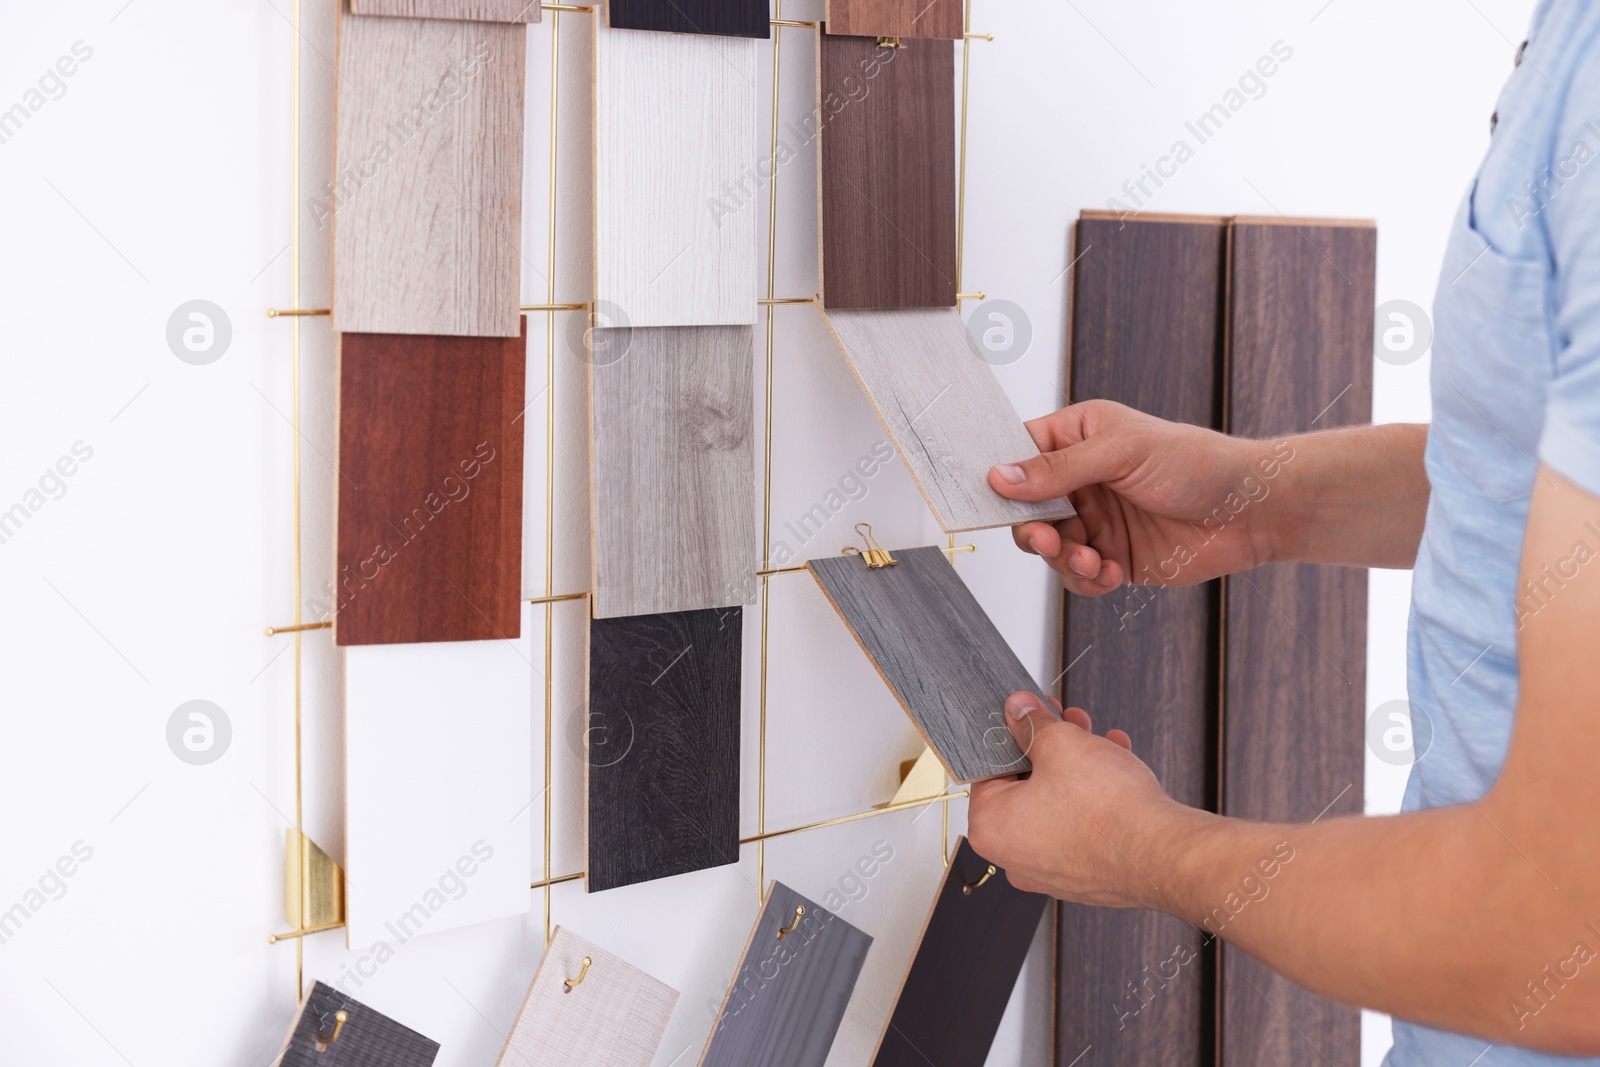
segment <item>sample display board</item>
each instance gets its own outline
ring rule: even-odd
[[[769,0],[608,0],[609,23],[611,28],[765,38],[771,37]]]
[[[960,39],[963,33],[963,15],[961,0],[826,0],[826,31],[833,34],[879,37],[926,37]]]
[[[318,980],[302,1002],[283,1047],[272,1067],[432,1067],[441,1046]]]
[[[379,15],[422,18],[529,23],[540,22],[543,5],[537,0],[349,0],[352,13],[359,15]]]

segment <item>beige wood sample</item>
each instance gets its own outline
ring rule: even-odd
[[[990,368],[978,354],[958,313],[951,309],[837,310],[823,312],[819,309],[942,529],[951,533],[1068,517],[1076,513],[1067,498],[1033,503],[1011,501],[995,493],[986,480],[989,468],[1037,455],[1039,451]]]
[[[312,201],[317,226],[334,225],[333,326],[338,331],[512,337],[519,333],[520,240],[526,26],[519,24],[362,16],[343,12],[339,19],[335,176],[323,199]]]
[[[757,146],[756,40],[693,34],[672,34],[609,28],[602,20],[595,28],[596,280],[597,309],[606,326],[753,325],[756,315],[756,226],[765,203],[754,168],[766,156]]]
[[[583,938],[557,927],[542,959],[496,1067],[649,1067],[657,1051],[679,996],[678,992]],[[582,978],[569,989],[567,981]]]
[[[754,446],[753,327],[744,326],[595,329],[593,351],[613,361],[591,364],[594,618],[607,618],[753,604],[760,551],[755,525],[756,481]]]
[[[519,23],[540,22],[542,6],[539,0],[350,0],[352,13],[360,15],[374,15]]]

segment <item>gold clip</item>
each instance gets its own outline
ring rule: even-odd
[[[963,895],[969,895],[976,889],[982,886],[997,873],[996,867],[990,864],[980,879],[975,882],[963,884]]]
[[[880,36],[877,40],[877,47],[884,48],[900,49],[906,47],[899,36]]]
[[[575,978],[568,979],[564,981],[564,993],[569,993],[577,986],[583,982],[592,963],[591,957],[585,955],[581,962],[581,967],[579,975]]]
[[[844,555],[861,555],[869,569],[878,569],[895,566],[897,562],[887,550],[883,548],[875,541],[870,524],[858,523],[854,528],[862,537],[867,547],[865,552],[850,545],[841,550]]]
[[[781,941],[798,928],[805,912],[804,905],[797,905],[795,908],[793,922],[788,926],[779,930],[776,938]]]
[[[325,1036],[318,1034],[315,1039],[318,1053],[325,1052],[328,1046],[337,1041],[347,1020],[348,1016],[346,1011],[341,1010],[335,1014],[333,1032],[329,1035]]]

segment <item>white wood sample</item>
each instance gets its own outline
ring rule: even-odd
[[[540,22],[542,6],[540,0],[350,0],[351,9],[354,14],[525,23]]]
[[[1029,504],[1003,498],[988,485],[988,470],[1040,453],[992,371],[977,352],[956,309],[845,310],[821,311],[841,349],[942,529],[950,533],[1066,518],[1076,513],[1066,498]]]
[[[396,947],[417,936],[526,912],[531,907],[533,782],[531,751],[534,690],[532,605],[523,604],[521,639],[349,647],[346,651],[346,896],[349,947],[362,948],[383,942]]]
[[[612,29],[601,21],[596,30],[595,99],[596,296],[598,313],[606,326],[736,325],[756,322],[756,220],[766,202],[755,169],[766,156],[757,146],[757,44],[753,39]]]
[[[547,948],[496,1067],[649,1067],[659,1047],[680,993],[579,936],[557,927]],[[565,982],[581,975],[583,979],[569,990]],[[586,972],[583,966],[585,956],[591,961]]]
[[[526,24],[352,15],[344,11],[339,21],[335,175],[324,196],[311,198],[316,224],[334,226],[333,327],[343,332],[516,336],[519,331],[520,250]]]

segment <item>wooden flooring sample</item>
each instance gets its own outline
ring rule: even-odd
[[[611,28],[762,38],[769,38],[771,34],[769,0],[609,0],[609,15]]]
[[[953,307],[957,304],[954,49],[948,41],[907,39],[901,48],[878,49],[874,38],[819,34],[818,116],[824,116],[818,148],[822,303],[829,308]]]
[[[1361,569],[1280,564],[1226,578],[1222,808],[1225,815],[1254,820],[1302,822],[1363,811],[1367,574]],[[1369,225],[1238,219],[1232,227],[1228,431],[1245,437],[1260,438],[1371,421],[1372,320],[1375,297],[1376,229]],[[1360,1061],[1359,1011],[1316,996],[1229,946],[1222,945],[1221,1032],[1223,1060],[1229,1067],[1323,1061],[1343,1067]]]
[[[679,996],[678,992],[606,951],[558,926],[540,964],[496,1067],[651,1067]],[[581,976],[581,981],[570,987],[565,983]]]
[[[284,1045],[272,1067],[432,1067],[441,1046],[318,980],[300,1007]],[[324,1045],[317,1040],[332,1038],[337,1028],[337,1038]],[[342,1012],[346,1017],[341,1025],[335,1017]]]
[[[756,42],[692,34],[669,34],[612,29],[601,23],[595,29],[595,170],[597,307],[606,326],[753,325],[756,317],[756,228],[766,202],[751,185],[755,161],[766,156],[757,144]]]
[[[1000,869],[986,878],[990,866],[962,837],[931,907],[917,948],[878,1043],[871,1067],[983,1067],[1049,898],[1015,889]]]
[[[870,570],[859,556],[847,555],[809,561],[807,566],[953,780],[963,783],[1026,771],[1031,767],[1004,723],[1005,698],[1019,690],[1044,695],[939,548],[929,547],[893,550],[896,566]]]
[[[1036,456],[1039,451],[989,366],[977,355],[965,325],[955,310],[830,311],[823,314],[832,334],[936,518],[947,533],[1067,518],[1075,513],[1068,499],[1027,503],[1012,501],[995,493],[986,480],[990,467]]]
[[[1071,307],[1071,400],[1113,400],[1168,420],[1219,429],[1227,220],[1211,217],[1146,219],[1086,212],[1076,229]],[[1102,728],[1123,728],[1163,786],[1179,803],[1214,811],[1220,582],[1185,587],[1126,587],[1102,598],[1066,597],[1063,650],[1064,703],[1089,708]],[[1062,904],[1058,921],[1057,1046],[1063,1064],[1089,1049],[1078,1067],[1136,1064],[1195,1067],[1211,1063],[1214,960],[1206,939],[1185,921],[1159,912]]]
[[[587,736],[587,889],[591,892],[733,863],[739,860],[739,776],[742,645],[742,609],[683,612],[591,621],[590,651],[590,718]]]
[[[700,1060],[700,1067],[824,1067],[873,938],[781,883],[773,881]]]
[[[825,31],[833,34],[872,37],[915,37],[960,39],[963,34],[963,13],[960,0],[827,0]]]
[[[520,23],[540,22],[542,6],[539,0],[349,0],[352,13],[358,15],[399,16],[403,17]]]
[[[761,550],[756,531],[757,488],[754,446],[753,327],[744,326],[594,329],[594,351],[626,351],[622,358],[605,364],[591,363],[594,617],[605,618],[753,604]]]
[[[531,759],[535,669],[530,605],[522,605],[523,637],[513,641],[351,647],[345,650],[346,907],[348,947],[360,950],[381,943],[397,946],[415,937],[527,912],[532,905],[532,821],[536,808]]]
[[[335,178],[321,205],[317,224],[334,226],[333,328],[348,332],[514,337],[519,331],[520,252],[526,28],[524,24],[362,16],[342,11],[339,20]]]
[[[383,334],[346,334],[341,338],[337,468],[337,601],[334,636],[338,645],[508,639],[520,636],[524,424],[519,418],[525,405],[526,325],[522,336],[504,339]]]

